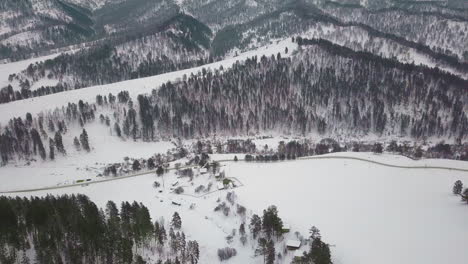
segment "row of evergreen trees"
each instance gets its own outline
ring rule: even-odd
[[[217,133],[244,134],[275,130],[287,133],[295,133],[305,135],[309,133],[364,135],[370,133],[381,135],[390,134],[409,135],[415,138],[435,136],[447,136],[459,139],[467,138],[468,120],[464,107],[468,101],[467,82],[455,76],[425,67],[399,63],[395,61],[383,59],[369,53],[357,52],[320,40],[307,40],[299,39],[298,43],[305,47],[304,51],[292,59],[284,59],[279,56],[248,59],[244,64],[236,64],[230,70],[213,72],[203,71],[198,75],[193,75],[176,84],[168,82],[158,90],[154,90],[151,96],[142,95],[138,97],[140,113],[144,113],[141,124],[144,138],[151,139],[154,130],[159,134],[189,138]]]
[[[95,118],[95,106],[83,102],[81,99],[78,104],[70,103],[65,107],[46,113],[42,113],[34,117],[28,112],[24,119],[20,117],[11,119],[7,124],[0,129],[0,149],[1,163],[5,164],[15,159],[34,160],[38,158],[45,160],[49,159],[54,161],[56,152],[66,156],[67,148],[64,144],[62,136],[74,131],[68,129],[69,125],[84,127],[85,123],[93,122]],[[74,138],[74,146],[79,150],[83,150],[89,152],[91,149],[87,131],[83,128],[80,134]]]
[[[137,254],[155,247],[158,253],[157,263],[173,263],[177,264],[186,263],[197,264],[200,254],[198,241],[186,241],[184,232],[179,231],[182,224],[180,216],[174,213],[168,234],[162,221],[153,223],[147,207],[140,203],[134,203],[123,202],[119,209],[115,203],[110,200],[107,204],[105,210],[100,209],[84,195],[65,195],[59,197],[49,196],[42,198],[35,197],[29,198],[14,198],[0,197],[0,262],[5,264],[22,263],[42,263],[46,264],[67,263],[147,263]]]

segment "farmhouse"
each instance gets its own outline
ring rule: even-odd
[[[292,239],[291,239],[286,242],[287,249],[288,248],[290,250],[295,250],[299,249],[301,245],[301,241]]]

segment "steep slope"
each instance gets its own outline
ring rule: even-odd
[[[59,0],[34,0],[20,1],[7,0],[0,2],[0,59],[10,59],[15,60],[27,57],[30,53],[43,51],[51,48],[84,41],[93,35],[94,31],[92,27],[93,23],[90,11],[85,8]]]
[[[460,56],[465,52],[465,32],[468,32],[468,22],[455,20],[447,22],[442,18],[437,20],[438,16],[431,13],[410,13],[408,18],[397,20],[393,17],[391,21],[397,27],[409,29],[412,19],[419,21],[419,25],[432,33],[416,41],[413,35],[407,39],[405,35],[395,34],[390,30],[382,31],[374,28],[372,24],[365,21],[354,21],[344,16],[348,15],[335,12],[336,8],[346,13],[356,9],[371,14],[380,14],[384,17],[391,17],[397,12],[400,18],[409,11],[398,9],[388,9],[375,11],[369,10],[361,6],[340,5],[335,3],[328,3],[320,6],[325,12],[306,1],[298,0],[290,1],[277,10],[257,17],[247,22],[229,26],[218,31],[213,41],[212,52],[214,56],[222,56],[227,53],[232,53],[249,49],[269,43],[272,39],[298,35],[326,39],[340,45],[344,45],[357,51],[366,51],[387,58],[396,58],[402,62],[420,64],[440,68],[465,78],[468,76],[468,63],[463,61]],[[432,40],[454,46],[454,51],[458,50],[458,55],[430,46]],[[434,26],[425,23],[432,20],[439,26],[437,31]],[[444,42],[443,36],[450,40],[452,44]],[[436,35],[440,30],[444,32],[442,37]],[[457,23],[460,25],[453,27],[452,23]]]

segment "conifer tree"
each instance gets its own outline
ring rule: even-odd
[[[54,139],[55,145],[58,151],[59,152],[65,155],[66,153],[63,143],[62,137],[60,132],[58,130],[55,134]]]
[[[76,150],[80,151],[81,150],[81,146],[80,142],[77,137],[75,137],[73,142],[76,149]]]
[[[120,137],[121,137],[121,132],[120,125],[116,122],[114,125],[114,130],[117,136]]]
[[[52,160],[56,159],[55,158],[55,144],[53,140],[52,139],[51,137],[49,140],[49,158]]]
[[[266,257],[266,264],[274,264],[276,255],[275,250],[275,246],[273,241],[271,240],[267,242]]]
[[[174,212],[171,223],[171,226],[176,229],[180,229],[182,225],[182,222],[179,214],[177,213],[179,212]]]
[[[262,222],[261,218],[258,215],[254,214],[251,219],[250,225],[249,225],[253,238],[256,239],[258,235],[262,228]]]
[[[460,195],[462,193],[463,187],[463,183],[459,180],[457,180],[454,184],[453,189],[453,193],[456,195]]]
[[[90,148],[89,144],[88,135],[85,129],[83,129],[82,134],[80,136],[80,141],[82,148],[88,152],[90,152]]]

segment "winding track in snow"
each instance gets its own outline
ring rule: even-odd
[[[450,167],[436,166],[415,166],[399,165],[377,161],[370,159],[355,157],[335,155],[333,156],[309,156],[297,158],[296,160],[284,160],[290,162],[300,160],[309,160],[330,159],[355,160],[379,165],[388,167],[404,169],[436,169],[454,171],[468,172],[468,169]],[[25,189],[12,190],[6,191],[0,191],[0,194],[4,194],[23,193],[41,191],[60,189],[79,186],[83,186],[84,187],[89,185],[124,179],[134,177],[150,174],[156,173],[156,170],[151,170],[140,173],[130,175],[115,177],[107,179],[97,181],[93,181],[81,183],[76,183],[65,185],[50,186],[46,187]],[[224,159],[222,160],[217,160],[215,161],[221,163],[232,162],[237,162],[231,159]],[[192,168],[198,165],[181,166],[179,169]],[[174,170],[177,168],[169,168],[166,170]],[[246,161],[243,159],[239,159],[239,161]]]

